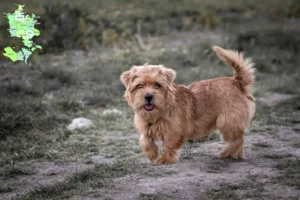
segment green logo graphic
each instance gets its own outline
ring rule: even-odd
[[[31,56],[35,49],[42,49],[42,47],[33,43],[32,39],[34,36],[38,36],[40,35],[40,31],[33,26],[38,23],[36,19],[39,18],[35,14],[27,15],[25,17],[25,14],[23,9],[26,5],[22,5],[14,4],[18,6],[19,7],[12,13],[4,13],[5,17],[8,19],[9,27],[8,31],[9,31],[11,37],[14,37],[21,38],[24,46],[22,46],[21,50],[17,52],[11,47],[8,47],[4,48],[4,52],[3,55],[9,58],[14,62],[19,61],[24,61],[27,65],[27,61],[30,56]]]

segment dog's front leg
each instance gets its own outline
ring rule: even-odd
[[[159,156],[159,149],[157,145],[154,142],[153,138],[146,136],[142,134],[141,133],[140,140],[140,144],[145,154],[152,163],[155,163]]]
[[[165,140],[163,144],[163,153],[161,157],[161,158],[158,159],[156,163],[159,164],[169,164],[174,163],[177,161],[178,161],[180,154],[180,149],[183,145],[185,141],[185,137],[183,136],[181,136],[176,139],[173,138],[168,140]]]

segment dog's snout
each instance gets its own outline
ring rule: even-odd
[[[147,102],[150,102],[153,98],[153,96],[151,94],[147,93],[144,97]]]

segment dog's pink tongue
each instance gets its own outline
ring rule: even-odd
[[[153,108],[153,105],[151,104],[146,104],[145,107],[148,111],[149,110]]]

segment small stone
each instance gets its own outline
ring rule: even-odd
[[[53,100],[55,96],[54,96],[53,92],[49,92],[51,93],[46,93],[42,98],[42,103],[44,104],[48,104]]]
[[[270,106],[273,105],[274,105],[280,102],[293,98],[295,95],[284,94],[276,93],[272,93],[268,92],[262,97],[257,99],[259,100],[263,103]]]
[[[103,115],[113,115],[122,116],[123,114],[123,112],[119,110],[115,109],[107,109],[103,111]]]
[[[90,120],[86,118],[81,117],[73,119],[71,124],[69,125],[68,125],[67,129],[71,131],[74,131],[76,129],[82,129],[87,128],[91,126],[93,124],[91,120]]]

